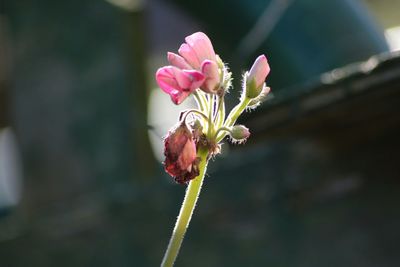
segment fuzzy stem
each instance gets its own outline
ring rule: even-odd
[[[198,110],[194,109],[192,109],[185,111],[185,112],[183,116],[182,121],[186,122],[186,120],[187,116],[191,113],[193,113],[197,114],[203,118],[203,119],[208,121],[209,119],[204,113]]]
[[[220,127],[215,133],[214,138],[216,138],[219,136],[217,135],[224,131],[227,133],[231,133],[232,132],[231,129],[230,129],[226,127]]]
[[[245,109],[251,100],[252,99],[246,98],[245,98],[234,108],[233,108],[231,112],[230,112],[224,125],[224,127],[232,127],[235,123],[238,118],[242,113]],[[217,142],[220,142],[226,135],[226,133],[221,134],[217,136]]]
[[[195,179],[191,180],[187,188],[185,196],[170,240],[168,247],[160,267],[172,267],[175,261],[180,249],[182,242],[190,221],[194,209],[201,190],[207,166],[208,160],[207,158],[208,154],[208,150],[205,148],[199,148],[198,155],[201,160],[199,165],[199,169],[200,173]]]
[[[225,126],[233,126],[236,121],[245,109],[251,100],[252,99],[246,98],[245,98],[233,109],[232,110],[228,116],[228,118],[225,124]]]

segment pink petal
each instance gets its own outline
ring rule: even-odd
[[[178,85],[182,90],[190,88],[192,83],[192,79],[191,75],[186,72],[182,71],[182,70],[175,67],[173,67],[174,76],[178,84]]]
[[[219,69],[217,63],[214,61],[209,60],[205,60],[202,65],[201,69],[206,78],[201,88],[202,89],[206,92],[211,93],[215,93],[220,81]]]
[[[161,68],[157,70],[156,75],[156,80],[160,88],[165,92],[169,94],[173,91],[179,91],[180,88],[176,80],[174,75],[174,71],[172,66],[167,66]]]
[[[178,91],[176,90],[172,92],[171,91],[170,95],[172,102],[177,105],[181,104],[190,94],[190,92],[184,91]]]
[[[192,69],[192,68],[185,60],[185,59],[178,55],[174,53],[170,52],[168,52],[168,60],[170,63],[172,65],[181,69]]]
[[[175,104],[179,104],[190,95],[191,92],[198,88],[203,84],[205,77],[201,72],[193,70],[181,70],[176,67],[172,66],[166,66],[159,69],[156,73],[156,80],[160,88],[165,92],[170,95],[172,100]]]
[[[255,61],[252,67],[249,72],[248,77],[248,81],[255,79],[255,83],[257,87],[260,87],[264,82],[266,78],[270,71],[270,68],[267,60],[265,56],[266,55],[260,55]]]
[[[201,72],[194,70],[183,70],[183,72],[190,76],[191,80],[191,83],[189,87],[185,88],[191,91],[195,90],[196,89],[201,87],[205,79],[205,77]]]
[[[199,69],[200,65],[199,59],[198,58],[195,52],[188,44],[184,43],[185,44],[182,44],[178,50],[179,54],[186,60],[186,62],[190,64],[193,68],[198,69]]]
[[[188,45],[194,50],[200,63],[201,64],[204,60],[208,59],[214,61],[216,60],[216,58],[214,50],[211,42],[207,35],[201,32],[198,32],[186,37],[185,40]]]

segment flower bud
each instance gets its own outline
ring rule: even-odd
[[[268,62],[265,56],[266,55],[260,55],[255,61],[249,72],[245,74],[245,87],[246,97],[251,99],[255,98],[259,96],[264,86],[264,82],[266,78],[269,73],[270,69]]]
[[[242,142],[246,141],[246,139],[250,136],[250,132],[248,128],[243,125],[236,125],[231,128],[230,136],[232,137],[233,141],[241,143]]]
[[[170,131],[164,141],[164,151],[165,159],[164,163],[165,171],[173,177],[174,177],[175,181],[179,183],[184,184],[195,178],[199,174],[197,154],[196,148],[196,144],[194,140],[191,132],[187,127],[186,123],[182,123],[177,127]]]

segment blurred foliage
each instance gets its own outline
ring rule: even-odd
[[[241,73],[243,66],[251,66],[251,61],[259,54],[266,54],[273,68],[268,80],[269,85],[276,91],[286,87],[296,85],[318,79],[320,73],[357,61],[364,60],[370,56],[388,50],[382,31],[377,26],[364,7],[359,1],[353,0],[325,1],[303,0],[299,1],[281,0],[257,0],[253,1],[235,0],[229,1],[229,5],[223,0],[188,1],[180,0],[169,0],[181,8],[197,17],[207,32],[223,49],[222,58],[231,64],[233,69],[237,73]],[[260,31],[259,35],[252,36],[255,42],[261,39],[260,46],[240,49],[245,37],[264,13],[271,8],[277,9],[276,5],[282,5],[284,9],[272,31]],[[265,28],[269,27],[268,23],[273,23],[273,20],[266,20]]]

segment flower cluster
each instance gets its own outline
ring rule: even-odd
[[[161,89],[170,96],[173,103],[178,105],[191,95],[195,98],[198,108],[184,111],[177,125],[168,134],[164,141],[165,148],[164,153],[166,158],[164,164],[166,172],[173,176],[178,183],[185,184],[196,177],[199,173],[198,166],[200,161],[197,155],[199,148],[205,148],[209,151],[208,155],[211,156],[219,152],[221,142],[228,134],[234,142],[244,142],[250,135],[249,129],[242,125],[235,125],[237,119],[246,108],[255,108],[262,102],[270,90],[265,84],[265,80],[270,70],[266,57],[262,55],[257,58],[250,70],[243,75],[243,87],[239,104],[226,116],[224,98],[231,84],[231,74],[227,67],[215,52],[210,39],[203,32],[197,32],[185,38],[185,42],[180,47],[177,54],[168,52],[168,60],[171,65],[160,68],[156,74],[156,80]],[[186,119],[190,116],[192,120],[189,124]]]

